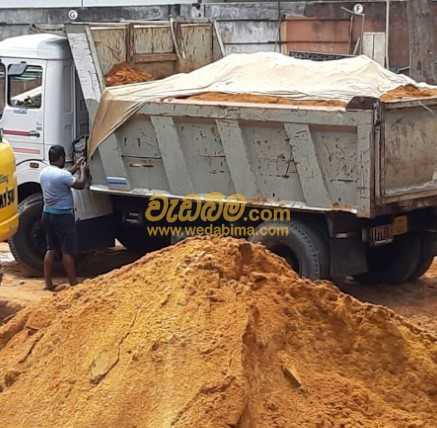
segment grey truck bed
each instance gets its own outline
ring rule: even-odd
[[[297,210],[318,211],[344,210],[368,219],[385,213],[409,211],[416,208],[437,205],[437,99],[384,102],[370,98],[354,98],[346,108],[174,100],[147,103],[101,144],[90,160],[93,178],[92,190],[105,193],[143,196],[164,192],[177,198],[192,193],[202,195],[212,192],[222,192],[225,196],[241,192],[252,204],[289,207]],[[162,77],[179,72],[188,72],[222,57],[220,37],[213,22],[197,20],[192,22],[160,22],[104,24],[68,24],[66,30],[84,95],[92,119],[104,85],[103,75],[116,63],[126,61],[136,63],[144,69]]]
[[[382,103],[377,99],[353,99],[348,107],[295,107],[284,105],[226,103],[182,100],[148,103],[100,146],[94,158],[93,190],[142,196],[165,192],[178,198],[190,193],[203,195],[213,191],[225,194],[241,193],[254,204],[289,207],[294,209],[323,211],[340,210],[351,212],[363,217],[373,217],[384,213],[401,212],[436,204],[437,188],[436,173],[437,99]]]

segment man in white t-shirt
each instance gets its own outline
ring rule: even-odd
[[[50,165],[43,170],[40,175],[40,182],[43,194],[44,205],[42,219],[45,230],[47,243],[47,249],[44,260],[45,289],[53,291],[54,287],[52,280],[53,265],[57,252],[62,251],[63,265],[71,286],[78,284],[75,269],[74,257],[77,253],[77,236],[73,208],[73,200],[71,188],[80,189],[85,188],[87,165],[81,158],[70,170],[63,169],[65,165],[65,151],[62,145],[53,145],[49,151],[49,159]],[[79,180],[73,175],[80,169]]]

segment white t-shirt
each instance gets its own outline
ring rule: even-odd
[[[49,167],[44,168],[40,175],[40,183],[42,188],[44,204],[44,209],[48,211],[53,210],[73,210],[73,199],[71,189],[77,179],[69,172],[54,165],[47,166]]]

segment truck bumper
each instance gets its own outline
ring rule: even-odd
[[[16,232],[18,228],[19,221],[19,217],[17,213],[16,215],[15,215],[0,223],[0,242],[6,241],[8,239],[13,236]]]

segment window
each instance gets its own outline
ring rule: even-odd
[[[9,85],[8,102],[11,107],[40,108],[41,106],[42,92],[42,67],[36,66],[28,65],[20,76],[9,76]]]
[[[0,63],[0,118],[3,114],[3,112],[5,104],[5,67],[4,65]]]

